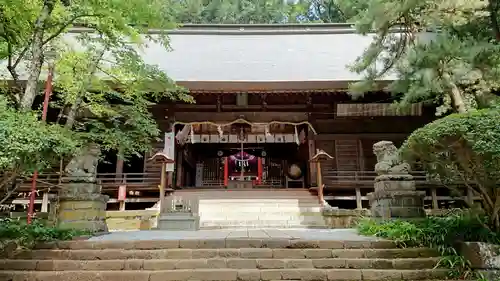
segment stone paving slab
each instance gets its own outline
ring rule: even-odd
[[[91,241],[120,241],[143,240],[167,240],[190,239],[224,239],[228,238],[233,239],[244,238],[273,239],[283,239],[322,240],[374,241],[382,240],[378,238],[359,235],[355,229],[237,229],[233,230],[229,229],[221,229],[217,230],[181,231],[167,231],[161,230],[139,231],[115,232],[88,239]]]

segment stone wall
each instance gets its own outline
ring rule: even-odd
[[[360,217],[365,216],[369,216],[370,214],[369,210],[365,209],[358,210],[348,209],[324,209],[323,212],[323,217],[327,226],[330,228],[350,228],[355,227],[357,222]]]

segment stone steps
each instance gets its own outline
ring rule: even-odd
[[[38,244],[34,250],[14,251],[7,251],[8,259],[0,260],[0,280],[25,281],[169,281],[245,281],[298,280],[308,281],[367,280],[389,280],[393,281],[443,279],[447,276],[449,270],[435,268],[439,261],[439,255],[435,250],[424,248],[399,249],[393,242],[384,240],[366,241],[310,240],[269,238],[264,239],[246,238],[204,239],[111,241],[76,241]]]
[[[309,223],[301,222],[303,223],[289,222],[280,222],[280,224],[275,224],[260,222],[257,224],[246,224],[241,222],[230,224],[227,223],[221,220],[222,223],[212,222],[204,222],[200,223],[200,230],[215,230],[219,229],[223,230],[250,229],[270,228],[289,229],[325,229],[324,223]]]
[[[298,217],[306,217],[310,216],[321,217],[324,215],[320,211],[320,207],[311,207],[310,210],[297,209],[281,210],[277,211],[276,209],[259,213],[259,217],[264,218],[281,217],[285,216]],[[200,211],[200,214],[207,215],[216,215],[223,214],[227,217],[234,217],[236,218],[249,215],[255,215],[255,212],[247,211],[242,211],[238,210],[238,213],[234,213],[234,208],[232,211],[228,210],[223,211],[219,210],[208,210]]]
[[[284,259],[334,258],[384,258],[388,259],[403,258],[422,258],[437,257],[438,253],[432,250],[421,248],[399,249],[282,249],[260,248],[225,248],[223,249],[162,249],[140,250],[109,249],[97,250],[44,250],[22,251],[12,255],[11,259],[64,260],[105,260],[128,259],[177,259],[218,258],[269,259],[273,258]]]
[[[436,257],[430,258],[413,258],[391,259],[363,258],[359,259],[353,258],[333,258],[301,259],[262,259],[228,258],[190,259],[153,259],[149,260],[133,259],[123,260],[119,259],[115,260],[24,260],[18,259],[4,260],[0,260],[0,270],[52,271],[103,270],[152,270],[201,269],[316,269],[416,269],[433,269],[438,263],[440,258]]]
[[[272,269],[268,270],[242,269],[186,269],[182,270],[164,270],[158,271],[136,270],[112,271],[0,271],[0,280],[31,281],[71,281],[75,280],[96,281],[179,281],[189,280],[210,281],[234,281],[238,280],[242,281],[301,280],[313,281],[328,280],[334,281],[341,280],[395,280],[399,281],[404,280],[413,280],[444,279],[447,275],[447,270],[388,270],[366,269]]]
[[[380,239],[376,240],[325,240],[278,238],[230,238],[220,239],[216,238],[212,239],[208,238],[204,239],[187,239],[143,240],[119,241],[111,241],[107,240],[101,241],[90,241],[86,240],[74,241],[65,241],[45,243],[40,243],[36,245],[35,250],[108,250],[112,249],[131,250],[153,250],[186,249],[191,250],[202,249],[246,248],[294,249],[327,249],[331,250],[350,249],[380,249],[385,250],[398,249],[396,244],[392,241]],[[418,248],[426,251],[430,250],[423,248]]]
[[[322,217],[321,208],[316,197],[311,195],[308,190],[288,191],[279,191],[265,190],[263,191],[218,191],[214,194],[206,192],[196,192],[200,199],[199,204],[200,228],[205,229],[246,228],[298,228],[321,227],[326,228],[326,224]],[[315,217],[313,220],[307,217]]]

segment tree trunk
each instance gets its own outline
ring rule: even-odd
[[[500,29],[499,24],[497,19],[498,15],[498,5],[497,0],[489,0],[488,9],[490,13],[490,17],[491,25],[496,41],[500,41]]]
[[[77,112],[81,103],[81,100],[80,95],[79,95],[71,106],[68,112],[65,125],[65,128],[71,130],[75,122],[76,118]]]
[[[66,119],[65,128],[71,130],[75,122],[77,116],[77,112],[79,108],[86,91],[88,90],[87,87],[92,83],[92,77],[95,73],[97,71],[97,67],[101,60],[106,50],[102,49],[95,57],[93,61],[95,63],[90,66],[88,77],[87,75],[86,80],[81,89],[74,102],[71,106]]]
[[[452,104],[455,110],[459,113],[467,113],[467,108],[464,101],[463,96],[461,91],[457,86],[452,80],[449,74],[446,73],[442,75],[444,79],[448,85],[450,89],[450,93],[449,94],[452,101]]]
[[[31,109],[32,106],[37,93],[39,78],[43,62],[43,47],[44,27],[45,23],[54,9],[54,2],[51,0],[45,0],[42,10],[35,24],[33,38],[31,44],[31,58],[28,67],[28,77],[25,90],[20,102],[20,108],[26,110]]]

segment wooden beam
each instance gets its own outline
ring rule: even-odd
[[[234,93],[239,92],[258,92],[275,91],[279,92],[294,91],[326,91],[333,92],[331,91],[341,90],[345,91],[349,88],[349,84],[356,81],[344,80],[346,81],[265,81],[214,81],[176,81],[177,84],[186,88],[192,91],[221,92],[230,92]],[[383,89],[388,85],[390,81],[377,81],[378,88]]]
[[[205,121],[220,122],[229,122],[241,118],[251,122],[263,122],[276,121],[299,122],[308,120],[308,117],[306,113],[292,112],[224,112],[220,113],[204,112],[197,112],[196,114],[189,112],[175,112],[175,120],[183,122],[201,122]]]
[[[391,139],[402,139],[406,138],[410,134],[406,133],[364,133],[358,134],[360,133],[355,133],[353,134],[319,134],[315,136],[316,141],[317,140],[324,141],[332,140],[355,139],[372,139],[376,140]]]

